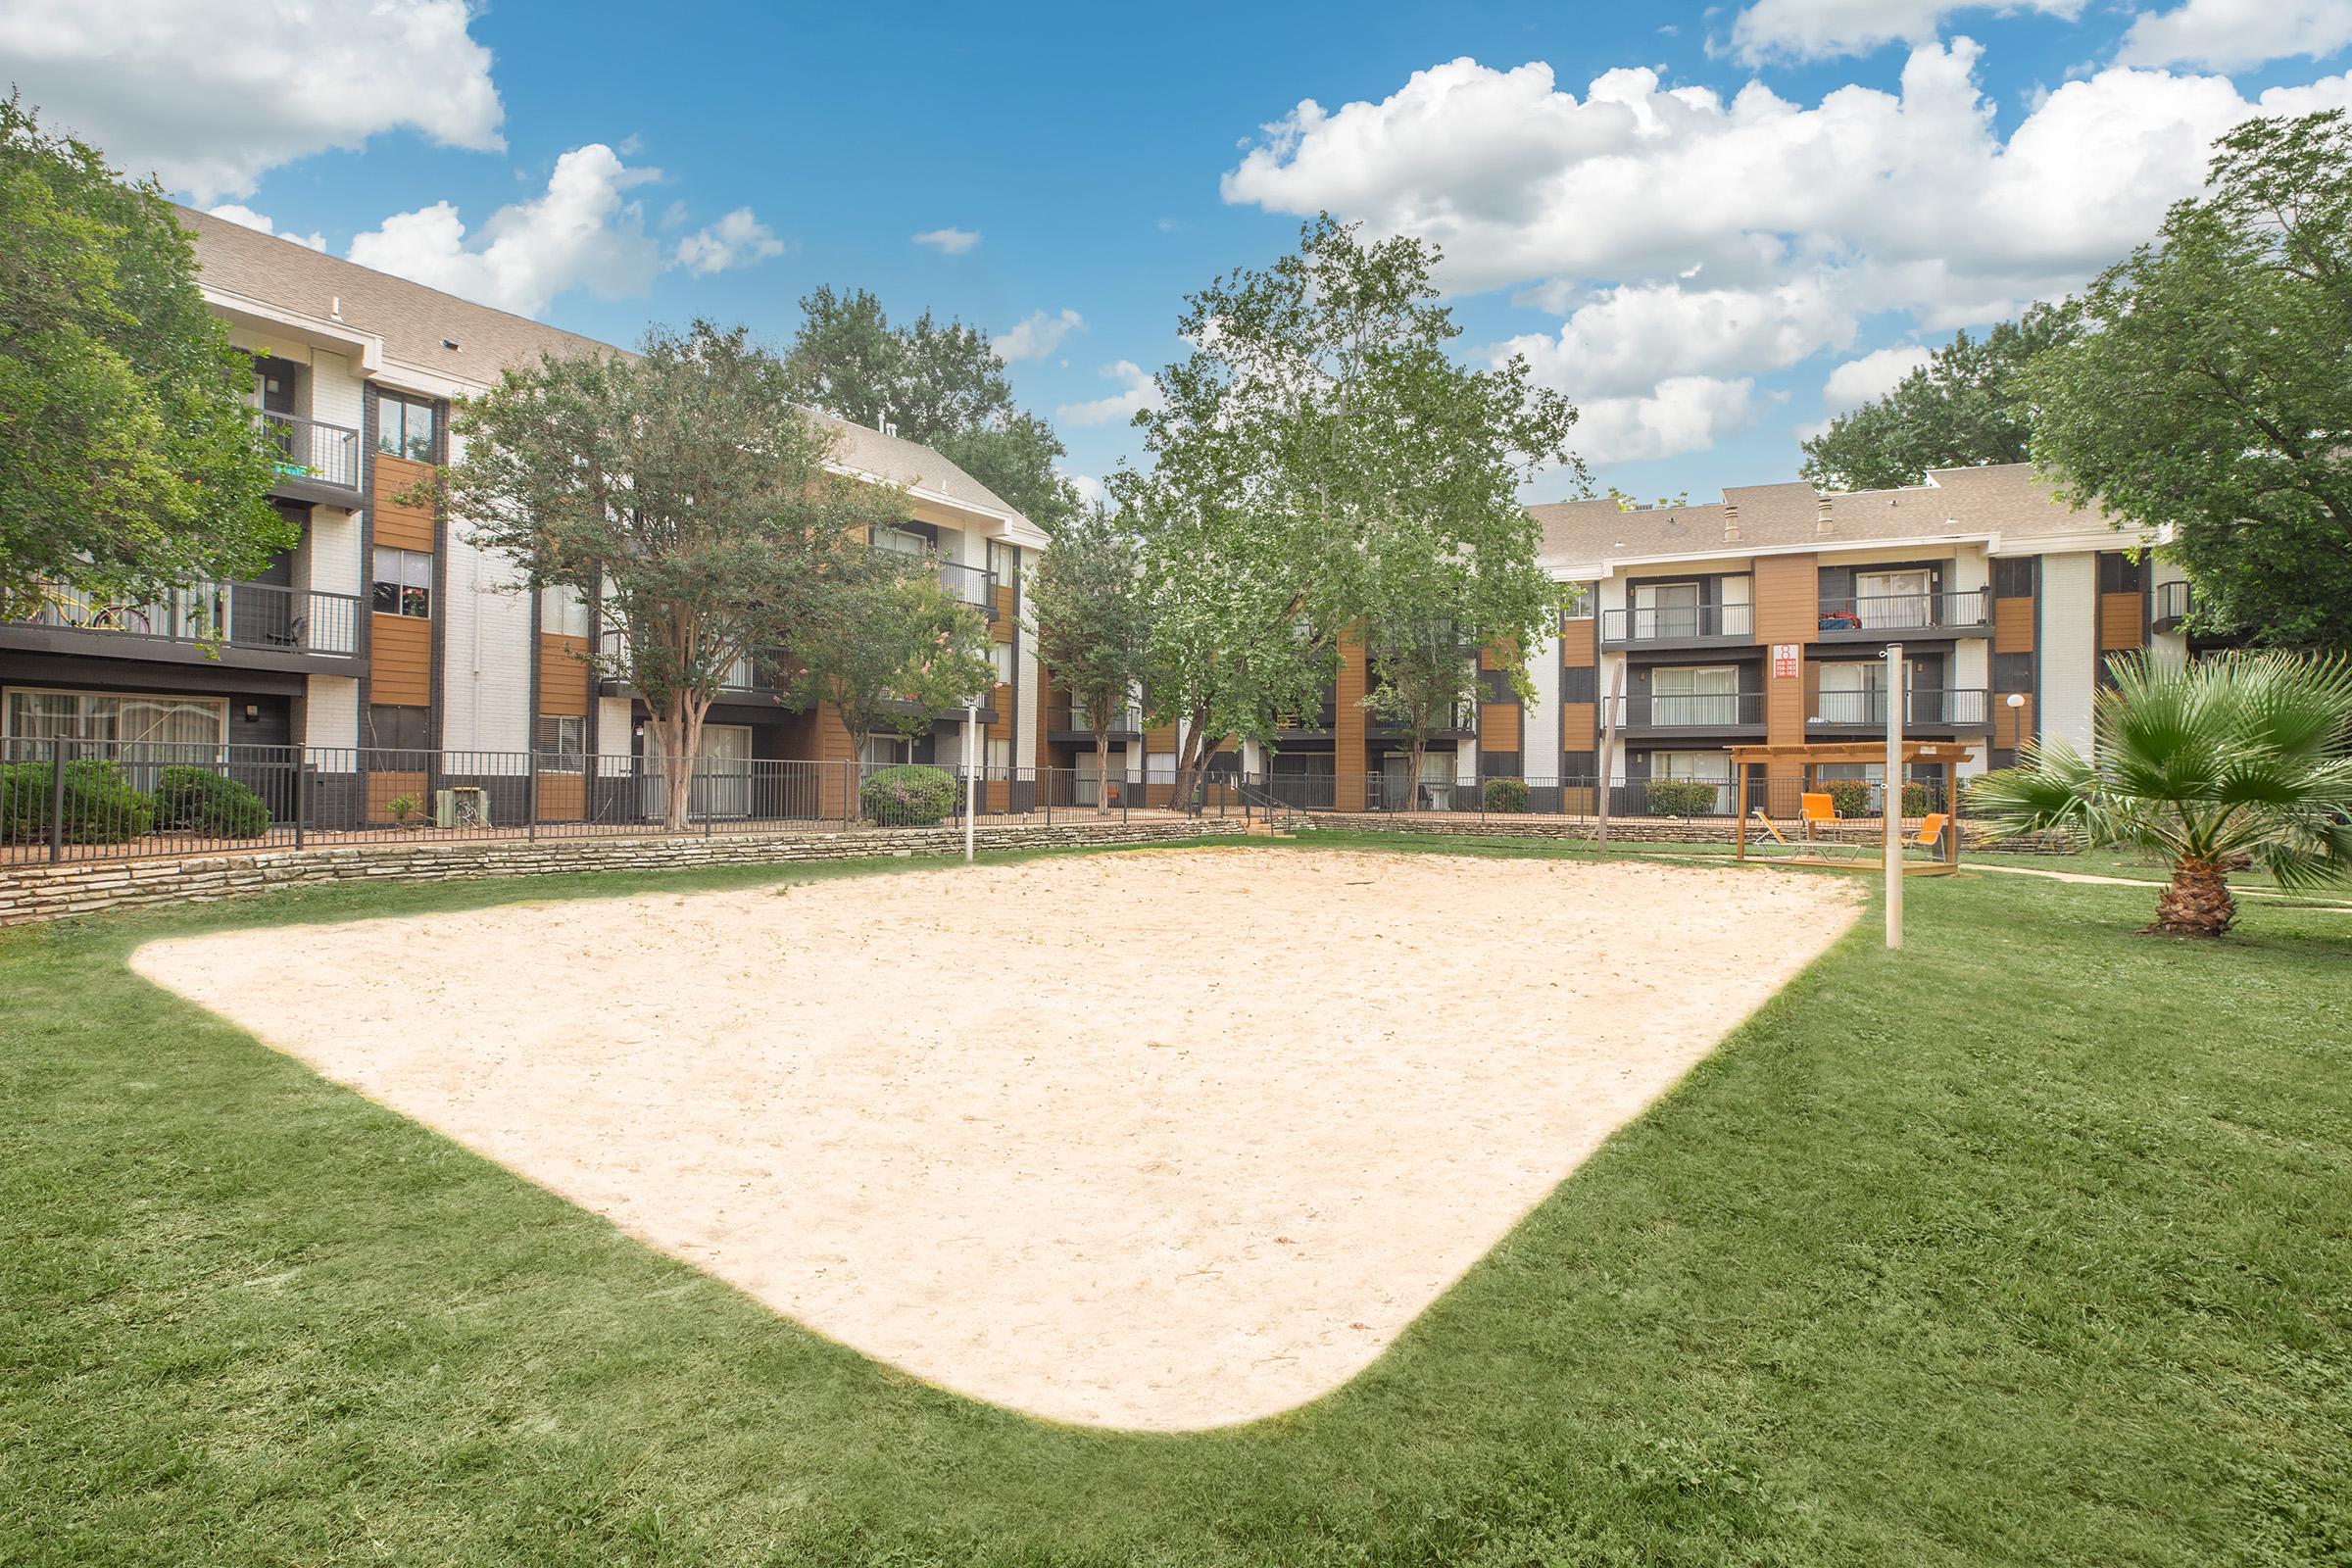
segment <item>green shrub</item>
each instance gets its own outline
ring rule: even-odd
[[[1837,779],[1821,782],[1818,792],[1829,794],[1836,815],[1842,818],[1872,815],[1871,796],[1873,787],[1867,780],[1851,779]]]
[[[944,769],[926,765],[896,765],[880,769],[864,780],[860,790],[860,805],[866,816],[884,826],[931,826],[943,820],[955,807],[956,780]]]
[[[158,826],[195,831],[217,837],[249,838],[262,836],[270,824],[270,814],[259,795],[237,780],[204,767],[175,764],[163,769],[155,797],[155,819]]]
[[[1485,810],[1499,813],[1524,813],[1529,808],[1529,790],[1524,780],[1513,778],[1494,778],[1485,781],[1483,798]]]
[[[1931,810],[1931,791],[1927,784],[1916,781],[1909,781],[1904,784],[1902,791],[1902,812],[1907,817],[1923,817]]]
[[[1697,816],[1717,813],[1720,792],[1718,784],[1703,780],[1653,779],[1647,782],[1644,790],[1645,809],[1653,816]]]
[[[69,760],[64,769],[64,839],[76,844],[122,843],[145,835],[153,823],[153,803],[147,795],[132,787],[113,760]],[[54,781],[50,762],[34,761],[0,767],[0,842],[39,842],[49,838]]]

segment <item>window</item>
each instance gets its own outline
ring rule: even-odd
[[[1732,808],[1731,766],[1728,754],[1721,752],[1660,752],[1651,754],[1649,777],[1653,780],[1685,780],[1716,784],[1716,799],[1712,808],[1715,814],[1727,814]]]
[[[1166,784],[1174,782],[1176,759],[1173,753],[1156,752],[1146,755],[1146,779],[1148,783]]]
[[[557,584],[543,589],[540,597],[541,634],[585,638],[589,630],[588,607],[577,590]]]
[[[1931,572],[1924,568],[1886,571],[1869,571],[1856,573],[1856,604],[1860,625],[1866,629],[1902,629],[1928,625],[1924,610],[1931,587]]]
[[[2145,557],[2137,560],[2119,552],[2101,553],[2099,560],[2099,591],[2103,593],[2139,593],[2144,590],[2147,573]]]
[[[539,755],[538,765],[542,772],[576,773],[584,771],[585,740],[585,715],[540,714],[537,719],[534,746]]]
[[[892,735],[874,735],[865,740],[860,752],[860,760],[868,766],[884,766],[910,763],[914,761],[914,741],[910,738]]]
[[[1633,636],[1638,639],[1694,637],[1700,635],[1700,585],[1694,582],[1675,583],[1642,583],[1634,586]]]
[[[2001,653],[1993,655],[1991,671],[1993,690],[2000,693],[2032,692],[2034,674],[2034,655],[2030,653]]]
[[[985,766],[994,773],[1008,774],[1013,765],[1013,740],[1008,736],[988,738],[985,750]]]
[[[1735,666],[1658,667],[1652,674],[1652,722],[1668,725],[1727,724],[1739,722],[1739,669]]]
[[[1593,614],[1594,585],[1590,583],[1569,583],[1563,585],[1564,597],[1563,619],[1591,619]]]
[[[88,693],[13,688],[8,691],[0,733],[21,740],[48,739],[120,744],[124,749],[165,748],[172,757],[199,751],[210,759],[226,742],[227,707],[225,700]],[[93,750],[109,753],[104,745]]]
[[[377,403],[377,445],[379,453],[423,464],[433,463],[435,454],[436,411],[431,403],[388,394],[379,397]]]
[[[1991,564],[1991,580],[1993,597],[1997,599],[2033,598],[2034,592],[2035,572],[2035,557],[1994,559]]]
[[[872,547],[895,553],[922,557],[932,551],[935,543],[927,533],[917,531],[910,524],[875,527],[872,537]]]
[[[1563,754],[1562,776],[1564,780],[1591,780],[1597,773],[1597,753],[1591,751],[1573,751]]]
[[[371,704],[368,710],[368,745],[378,750],[412,752],[424,752],[432,749],[429,708]]]
[[[1014,681],[1015,660],[1015,645],[1009,641],[995,641],[990,644],[990,661],[997,684],[1009,685]]]
[[[1018,572],[1018,548],[1001,541],[990,541],[988,545],[987,569],[996,576],[996,586],[1004,587],[1013,585]]]
[[[1596,701],[1596,669],[1592,666],[1566,666],[1563,671],[1561,700],[1563,704],[1591,704]]]
[[[432,557],[424,553],[377,546],[373,552],[371,607],[375,612],[426,618],[430,611]]]
[[[1480,701],[1492,704],[1512,704],[1518,702],[1518,696],[1512,685],[1510,671],[1495,669],[1479,671]]]

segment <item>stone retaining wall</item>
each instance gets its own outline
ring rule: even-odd
[[[371,844],[214,855],[173,859],[122,860],[0,867],[0,926],[165,905],[206,903],[289,887],[343,881],[431,881],[556,873],[959,855],[964,838],[960,827],[790,835],[752,834],[683,837],[605,837],[531,841],[507,839],[428,844]],[[990,850],[1165,843],[1240,833],[1242,824],[1207,819],[1150,822],[983,826],[976,831],[977,845]]]
[[[1301,814],[1317,828],[1490,838],[1525,838],[1589,842],[1595,838],[1596,824],[1590,818],[1514,813],[1461,814],[1396,814],[1312,811]],[[1736,831],[1729,819],[1611,818],[1611,844],[1672,843],[1734,844]],[[2069,842],[2045,837],[2027,837],[2001,843],[2002,854],[2074,854],[2077,848]],[[1972,823],[1963,823],[1964,851],[1990,847],[1982,829]],[[1877,839],[1840,840],[1876,849]]]

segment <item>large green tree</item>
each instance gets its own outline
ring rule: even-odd
[[[2101,275],[2072,307],[2083,329],[2076,342],[2038,358],[2026,379],[2036,409],[2033,458],[2072,499],[2098,505],[2120,523],[2175,528],[2169,552],[2193,580],[2200,622],[2277,645],[2352,649],[2352,127],[2341,111],[2249,122],[2219,141],[2205,194],[2173,207],[2155,239]]]
[[[1107,508],[1096,503],[1058,525],[1029,583],[1026,596],[1041,662],[1051,669],[1054,685],[1067,694],[1074,710],[1085,715],[1096,742],[1098,813],[1108,810],[1108,734],[1150,673],[1151,626],[1138,543]]]
[[[1825,432],[1803,443],[1802,476],[1823,488],[1846,490],[1886,489],[1919,484],[1930,469],[2023,462],[2030,456],[2031,420],[2021,374],[2035,356],[2072,335],[2073,321],[2063,311],[2036,304],[2018,320],[1998,323],[1981,338],[1962,330],[1882,398],[1834,418]]]
[[[448,507],[477,545],[508,554],[526,568],[531,586],[569,586],[590,606],[599,630],[588,657],[599,672],[631,684],[645,700],[666,785],[666,826],[684,827],[705,717],[732,672],[746,662],[782,667],[796,640],[818,635],[906,569],[863,545],[869,528],[902,515],[906,498],[888,488],[827,473],[833,437],[799,409],[779,359],[752,345],[745,331],[698,321],[686,333],[653,330],[636,357],[614,353],[560,358],[506,371],[493,391],[459,407],[454,424],[466,438],[465,458],[443,479]]]
[[[927,312],[909,326],[893,326],[875,296],[861,289],[842,293],[823,285],[802,300],[803,321],[786,360],[796,394],[805,402],[852,422],[896,432],[943,454],[1038,525],[1050,527],[1075,511],[1075,496],[1053,467],[1065,450],[1048,422],[1017,407],[1002,362],[985,332],[958,322],[940,323]]]
[[[1576,412],[1557,393],[1536,386],[1519,357],[1483,370],[1457,364],[1449,349],[1459,330],[1429,281],[1440,252],[1410,236],[1372,241],[1325,215],[1303,225],[1298,249],[1263,269],[1236,270],[1188,299],[1179,331],[1194,351],[1156,375],[1157,405],[1137,415],[1152,469],[1122,468],[1111,485],[1141,541],[1152,621],[1154,713],[1185,725],[1175,775],[1180,795],[1216,752],[1238,738],[1273,742],[1284,720],[1314,710],[1343,635],[1389,636],[1392,625],[1450,625],[1496,649],[1515,666],[1547,623],[1552,590],[1536,564],[1541,530],[1517,499],[1521,485],[1544,465],[1564,464],[1589,491],[1582,466],[1566,449]]]
[[[145,602],[195,582],[252,576],[300,536],[267,502],[276,454],[248,408],[255,372],[198,292],[193,243],[153,182],[125,185],[89,145],[44,131],[14,98],[0,103],[0,617],[37,612],[58,585],[86,596]]]
[[[930,569],[907,558],[876,550],[871,566],[894,574],[865,576],[854,589],[831,596],[820,612],[794,628],[788,646],[791,664],[789,694],[799,701],[832,703],[863,755],[868,741],[887,733],[910,739],[928,733],[938,720],[988,690],[994,674],[986,655],[987,628],[978,611],[948,594]]]

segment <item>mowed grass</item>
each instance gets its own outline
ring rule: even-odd
[[[1051,1427],[936,1391],[816,1337],[126,974],[125,954],[150,937],[467,906],[806,878],[774,871],[300,892],[201,913],[0,932],[0,1561],[12,1564],[2341,1564],[2352,1545],[2352,915],[2250,904],[2237,938],[2206,949],[2136,937],[2150,894],[1996,875],[1910,885],[1911,946],[1886,955],[1872,918],[1582,1169],[1358,1381],[1291,1417],[1206,1436],[1145,1437]],[[1463,857],[1561,851],[1446,842],[1425,848]],[[1313,956],[1305,938],[1266,970],[1269,985]],[[1464,996],[1459,1046],[1476,1050],[1477,996]],[[1040,1018],[1041,1041],[1107,1020]]]

